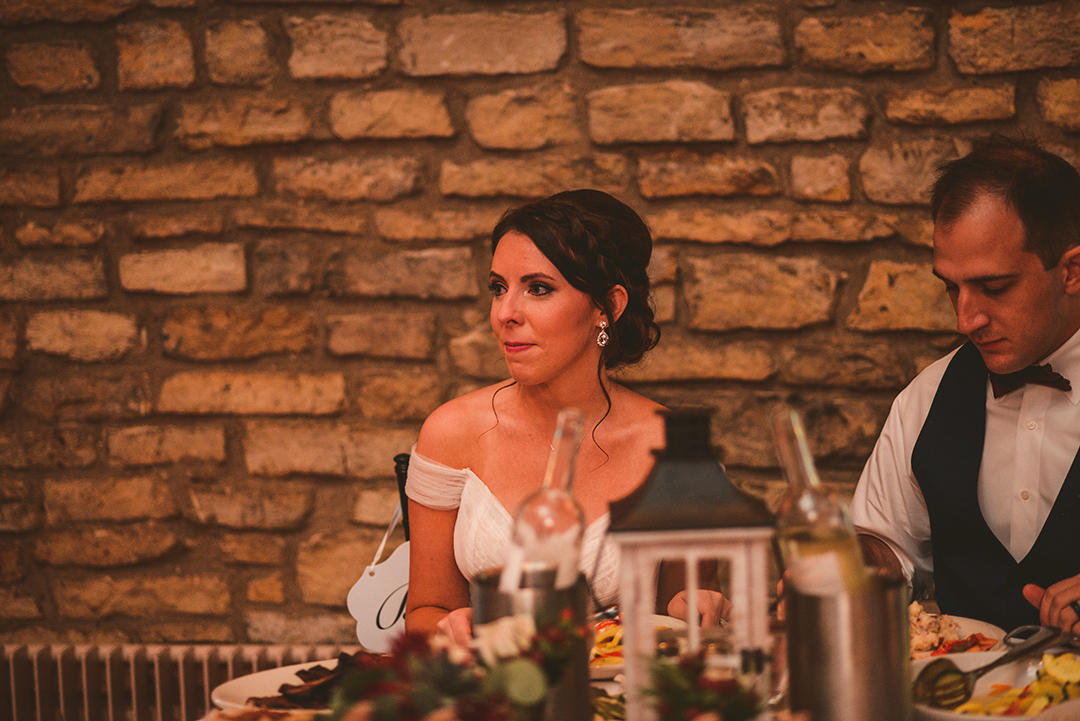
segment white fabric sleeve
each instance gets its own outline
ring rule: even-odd
[[[434,510],[453,510],[459,507],[463,488],[468,474],[468,469],[458,470],[424,457],[417,453],[414,446],[411,453],[406,485],[406,494],[411,500]]]

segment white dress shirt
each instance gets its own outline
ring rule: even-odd
[[[1067,392],[1039,385],[1027,385],[995,400],[988,380],[986,392],[986,433],[978,480],[978,497],[982,514],[991,530],[1018,562],[1024,558],[1038,537],[1080,446],[1080,331],[1042,361],[1071,381],[1072,389]],[[929,519],[924,498],[912,472],[911,455],[943,374],[956,351],[930,365],[897,396],[880,436],[862,474],[852,502],[852,517],[858,531],[881,538],[895,551],[917,598],[934,584]]]

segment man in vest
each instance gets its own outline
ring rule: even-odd
[[[982,620],[1008,630],[1031,622],[1080,631],[1080,282],[1080,174],[1064,160],[1026,141],[996,138],[977,146],[969,155],[942,165],[933,189],[931,208],[934,224],[934,274],[942,280],[956,312],[958,331],[968,337],[965,345],[929,366],[897,397],[857,487],[851,512],[869,563],[905,573],[918,599],[933,590],[941,612]]]

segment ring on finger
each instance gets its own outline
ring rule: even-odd
[[[1080,601],[1073,600],[1069,605],[1069,606],[1077,616],[1080,620]]]

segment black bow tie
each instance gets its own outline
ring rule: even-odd
[[[1071,391],[1070,381],[1057,372],[1053,371],[1050,365],[1033,365],[1016,372],[1005,374],[989,373],[995,399],[998,398],[1029,383],[1043,385],[1066,391]]]

